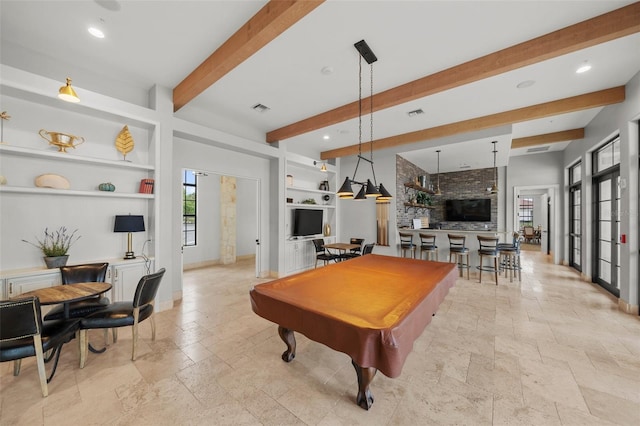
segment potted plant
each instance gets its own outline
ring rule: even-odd
[[[48,228],[45,228],[43,239],[37,238],[35,243],[25,240],[22,241],[32,245],[42,251],[45,263],[49,269],[65,266],[68,258],[68,249],[81,237],[76,235],[77,229],[69,233],[66,227],[63,226],[54,231],[48,231]]]

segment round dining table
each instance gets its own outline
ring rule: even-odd
[[[102,282],[85,282],[81,283],[59,285],[38,289],[20,294],[18,297],[38,296],[41,305],[64,304],[64,315],[65,319],[69,319],[69,304],[75,302],[91,298],[110,290],[113,284]]]

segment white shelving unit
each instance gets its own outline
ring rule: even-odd
[[[138,254],[145,241],[149,240],[144,254],[153,258],[158,248],[158,195],[139,192],[141,179],[153,179],[158,186],[156,170],[159,159],[157,152],[160,135],[156,111],[75,87],[82,101],[76,105],[57,99],[60,82],[2,65],[0,71],[3,77],[0,82],[1,108],[12,117],[3,123],[3,142],[0,146],[0,173],[8,182],[0,187],[0,226],[2,230],[0,272],[0,294],[8,294],[8,279],[21,270],[20,279],[27,284],[33,278],[56,275],[42,269],[41,252],[20,240],[34,241],[46,228],[53,229],[64,226],[71,230],[77,229],[81,237],[70,250],[69,264],[90,263],[97,259],[116,258],[125,252],[127,234],[112,232],[115,215],[132,214],[144,215],[146,232],[134,234],[134,251]],[[51,132],[64,132],[84,138],[84,142],[62,153],[38,134],[41,129]],[[64,176],[70,183],[69,189],[36,188],[34,179],[41,174],[54,174]],[[115,139],[126,124],[133,139],[135,148],[124,157],[116,148]],[[98,185],[109,182],[115,186],[115,192],[99,191]],[[56,282],[47,278],[40,283],[47,286]]]
[[[309,158],[289,153],[286,161],[285,192],[286,196],[285,213],[285,273],[289,274],[313,268],[315,264],[315,250],[312,240],[314,238],[324,238],[325,242],[335,242],[336,228],[336,172],[334,167],[327,164],[327,172],[321,171],[321,163]],[[296,237],[292,236],[293,226],[293,213],[294,209],[314,209],[323,211],[323,225],[329,225],[331,231],[329,235],[324,235],[324,232],[316,235]],[[329,190],[319,189],[324,181],[328,186]],[[312,199],[316,204],[303,201]]]

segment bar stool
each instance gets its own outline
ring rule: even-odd
[[[478,235],[479,251],[478,249],[479,261],[479,265],[477,268],[479,271],[479,281],[481,284],[482,274],[483,271],[494,272],[496,285],[498,284],[499,265],[498,260],[501,251],[498,248],[498,237],[491,237]],[[493,266],[484,266],[484,258],[493,259]]]
[[[458,268],[460,271],[460,277],[464,276],[463,275],[463,269],[467,269],[467,279],[469,279],[469,271],[470,267],[469,256],[469,250],[465,244],[466,240],[466,236],[462,235],[448,234],[449,244],[450,244],[449,253],[449,263],[453,262],[452,261],[452,255],[454,259],[454,263],[458,263]]]
[[[520,244],[518,232],[513,232],[513,241],[511,244],[507,243],[501,243],[497,245],[500,253],[500,268],[505,271],[509,271],[510,278],[510,282],[513,282],[513,277],[517,271],[518,281],[521,281]]]
[[[406,251],[408,250],[411,252],[412,258],[415,258],[416,245],[413,242],[413,233],[409,232],[399,232],[400,240],[400,246],[402,250],[402,257],[406,257]]]
[[[422,257],[424,252],[427,256],[427,260],[431,260],[432,256],[436,262],[438,259],[437,245],[435,243],[436,235],[423,233],[418,233],[421,241],[420,250],[420,259],[424,258]]]

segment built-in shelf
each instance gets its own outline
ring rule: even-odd
[[[74,196],[104,197],[119,198],[127,198],[150,199],[154,198],[154,194],[132,193],[125,193],[102,191],[91,191],[71,190],[47,188],[31,187],[22,187],[0,186],[0,192],[9,193],[41,194],[53,195]]]
[[[330,191],[326,191],[317,189],[301,188],[303,187],[288,186],[286,190],[302,192],[315,193],[322,194],[335,195],[335,193]]]
[[[325,209],[323,208],[330,209],[335,209],[335,205],[328,205],[314,204],[294,203],[286,203],[287,207],[299,207],[317,209]]]
[[[405,188],[405,194],[409,189],[413,189],[415,190],[424,192],[428,194],[434,194],[434,191],[411,182],[410,183],[406,183],[404,184]]]
[[[422,209],[434,209],[434,207],[432,206],[421,204],[419,204],[406,202],[404,203],[405,209],[405,214],[409,208]]]
[[[133,163],[128,161],[107,160],[98,158],[79,156],[68,153],[63,153],[56,151],[40,150],[2,144],[0,147],[0,153],[15,155],[23,157],[42,158],[58,161],[64,161],[88,164],[94,164],[131,169],[152,171],[156,168],[153,165]]]

